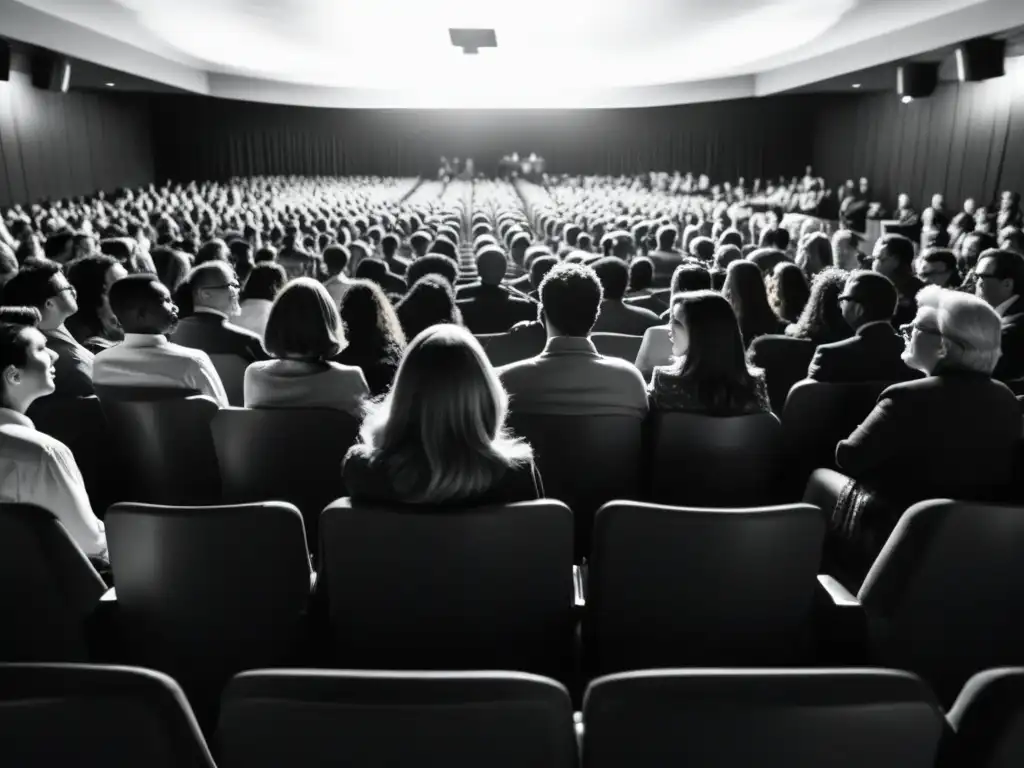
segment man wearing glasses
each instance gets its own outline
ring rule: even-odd
[[[54,397],[59,398],[85,397],[94,394],[92,378],[94,354],[77,342],[65,326],[65,320],[78,311],[76,291],[62,272],[60,265],[48,260],[29,259],[22,266],[19,272],[5,284],[3,291],[3,305],[10,306],[33,307],[39,311],[42,319],[37,328],[46,336],[48,348],[57,353]]]
[[[1001,342],[1002,355],[993,374],[994,378],[1006,381],[1024,378],[1024,300],[1020,297],[1024,288],[1024,257],[1009,251],[992,249],[983,252],[979,258],[975,271],[976,285],[976,294],[992,307],[1001,318],[1002,331]]]

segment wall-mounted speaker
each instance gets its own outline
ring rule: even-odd
[[[976,82],[1001,77],[1005,74],[1006,41],[990,38],[979,38],[964,42],[955,51],[958,77],[961,82]]]
[[[930,97],[937,88],[939,79],[938,74],[939,64],[930,62],[912,62],[900,66],[897,71],[897,91],[900,96],[914,99]]]
[[[67,92],[70,85],[71,71],[71,62],[65,57],[47,52],[37,52],[32,55],[31,62],[31,76],[32,84],[37,88],[52,91]]]
[[[11,65],[11,53],[9,44],[6,41],[0,40],[0,82],[4,82],[9,81]]]

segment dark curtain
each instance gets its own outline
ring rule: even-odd
[[[814,140],[814,167],[833,187],[845,180],[866,177],[872,182],[874,199],[882,200],[891,210],[899,193],[908,193],[918,210],[927,206],[934,193],[944,193],[948,205],[957,209],[963,200],[971,196],[981,203],[992,203],[1003,188],[1024,191],[1024,67],[1010,59],[1007,76],[982,83],[942,84],[933,96],[904,105],[895,92],[823,98],[818,112]]]
[[[546,159],[548,172],[619,174],[657,170],[705,172],[717,180],[799,174],[811,158],[814,97],[794,96],[645,109],[501,111],[353,110],[291,107],[173,95],[153,97],[153,117],[158,176],[163,179],[224,179],[232,176],[293,174],[312,175],[371,174],[400,176],[436,173],[439,156],[473,158],[477,170],[493,175],[500,157],[515,150],[524,155],[535,151]]]
[[[10,82],[0,82],[0,205],[34,202],[44,198],[58,198],[87,194],[100,190],[110,191],[121,186],[143,186],[155,180],[148,105],[145,100],[127,95],[81,92],[52,92],[33,88],[28,75],[20,69],[11,72]]]

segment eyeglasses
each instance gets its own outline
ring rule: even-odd
[[[837,298],[840,303],[845,301],[852,302],[859,302],[858,298],[852,296],[842,295]]]
[[[915,331],[922,335],[929,335],[942,337],[942,333],[936,328],[921,326],[915,323],[909,323],[900,327],[900,331],[906,340],[910,340],[910,339]]]
[[[63,293],[69,293],[73,296],[77,296],[77,292],[76,288],[72,285],[68,285],[57,289],[55,295],[59,295]]]
[[[231,282],[231,283],[215,285],[206,287],[207,290],[214,290],[229,289],[237,291],[240,291],[240,284],[237,282]]]

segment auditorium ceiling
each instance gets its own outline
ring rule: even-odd
[[[1024,1],[1011,0],[0,0],[0,32],[15,40],[52,49],[81,60],[186,91],[258,101],[356,107],[570,107],[637,106],[733,98],[782,92],[956,43],[964,37],[987,34],[1024,23]],[[494,28],[498,46],[470,56],[450,44],[449,28]]]

